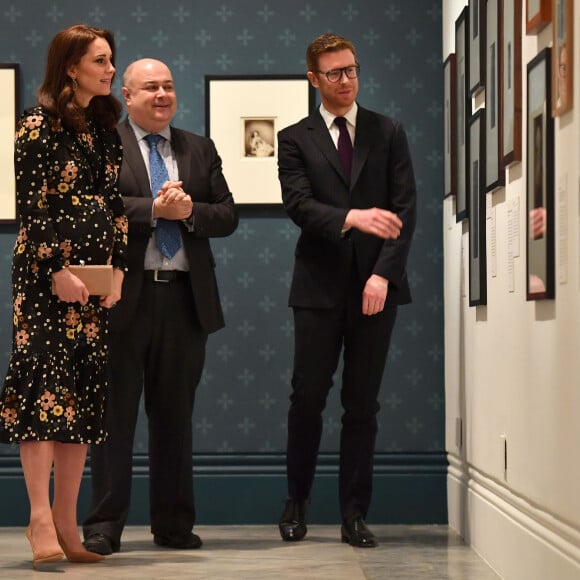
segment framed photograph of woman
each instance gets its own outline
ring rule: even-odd
[[[552,0],[525,0],[526,4],[526,35],[533,35],[537,34],[546,26],[551,22],[552,14]]]
[[[555,293],[554,212],[554,123],[551,113],[551,51],[549,47],[542,50],[527,66],[528,95],[527,100],[527,181],[526,203],[527,217],[527,273],[527,300],[552,299]]]
[[[500,61],[499,38],[499,4],[501,0],[486,0],[486,81],[485,103],[486,113],[485,118],[486,152],[485,192],[492,191],[504,185],[505,180],[502,159],[500,153],[503,136],[501,126],[502,120],[500,102],[500,86],[499,77]]]
[[[468,93],[469,58],[468,29],[469,11],[465,6],[455,23],[456,75],[456,146],[457,150],[456,173],[456,221],[459,222],[467,218],[466,154],[467,150],[467,119],[471,111],[471,105]]]
[[[522,28],[521,24],[522,12],[522,0],[500,0],[500,89],[501,125],[502,136],[501,145],[501,155],[503,167],[507,167],[522,160]]]
[[[574,0],[553,0],[553,25],[552,30],[553,34],[552,53],[552,116],[558,116],[572,109],[573,103],[573,55],[574,51],[573,40],[573,10]]]
[[[241,132],[243,140],[242,148],[244,157],[249,158],[254,157],[258,158],[265,157],[274,157],[275,153],[276,138],[275,131],[275,119],[267,118],[242,118],[243,128]]]
[[[485,109],[480,109],[471,116],[469,123],[469,170],[468,175],[469,197],[469,306],[485,305],[487,301],[487,287],[486,278],[487,274],[486,259],[486,195],[484,187],[485,179],[485,119],[486,113]]]
[[[444,85],[444,197],[456,194],[457,188],[457,177],[456,173],[457,163],[457,156],[456,145],[457,141],[456,118],[456,62],[455,53],[450,53],[444,63],[443,69]]]
[[[473,95],[483,89],[485,81],[485,47],[486,25],[486,0],[469,0],[469,94]]]

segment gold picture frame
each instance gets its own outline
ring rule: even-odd
[[[552,0],[526,0],[526,35],[536,35],[551,22],[552,14]]]
[[[574,75],[573,56],[574,52],[573,39],[573,10],[574,0],[553,0],[553,6],[552,31],[553,35],[552,54],[552,116],[558,116],[572,109],[573,105],[573,79]]]

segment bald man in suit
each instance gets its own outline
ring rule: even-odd
[[[375,547],[378,541],[365,523],[371,499],[374,449],[377,429],[378,396],[398,306],[412,300],[405,267],[415,226],[415,179],[405,132],[398,122],[357,105],[359,63],[352,42],[335,34],[324,34],[310,44],[307,51],[308,78],[321,95],[321,106],[308,117],[278,133],[279,176],[285,210],[301,230],[296,249],[289,303],[293,309],[295,332],[294,364],[288,421],[287,462],[288,498],[278,526],[284,541],[299,541],[307,534],[306,517],[322,430],[322,414],[342,349],[344,362],[341,393],[343,413],[340,445],[339,490],[342,541],[356,547]]]
[[[133,441],[141,396],[143,392],[149,432],[149,482],[151,531],[156,545],[176,549],[195,549],[202,545],[201,538],[192,532],[195,519],[192,467],[192,416],[195,394],[203,370],[207,335],[223,327],[224,323],[209,238],[228,236],[237,228],[238,220],[233,198],[222,172],[221,161],[212,140],[170,126],[177,104],[171,72],[165,64],[155,59],[141,59],[128,66],[123,78],[123,93],[129,117],[118,128],[125,150],[119,184],[129,222],[128,271],[124,281],[122,298],[112,313],[110,335],[111,391],[108,396],[107,425],[109,436],[105,444],[92,449],[91,460],[93,494],[91,510],[83,525],[86,549],[106,555],[120,550],[122,533],[130,507]],[[163,224],[173,227],[174,250],[169,251],[161,242]],[[151,188],[157,171],[166,174],[166,182]],[[154,147],[161,157],[151,157]]]

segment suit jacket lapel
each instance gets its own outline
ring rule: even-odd
[[[347,182],[337,149],[333,142],[327,127],[318,109],[314,114],[309,117],[308,122],[308,129],[313,140],[332,166],[347,185]]]
[[[355,185],[361,173],[369,153],[371,145],[373,130],[372,123],[368,111],[359,105],[357,115],[355,136],[353,154],[353,162],[351,170],[351,177],[350,190]]]
[[[118,126],[118,130],[123,142],[123,166],[127,165],[133,173],[143,197],[151,196],[151,185],[148,179],[148,175],[141,151],[134,132],[128,120],[126,120]]]
[[[188,148],[181,134],[172,127],[171,128],[171,143],[173,152],[178,168],[179,180],[186,184],[190,181],[191,157],[192,153],[191,148]]]

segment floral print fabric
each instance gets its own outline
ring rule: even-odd
[[[87,305],[61,302],[51,291],[51,274],[71,264],[110,264],[124,270],[128,227],[122,200],[117,187],[123,151],[117,133],[99,128],[89,121],[89,132],[76,135],[63,129],[53,130],[43,108],[37,107],[22,114],[16,134],[15,151],[16,198],[20,225],[14,251],[12,277],[14,319],[13,349],[0,400],[0,441],[9,442],[52,440],[75,443],[101,443],[104,439],[104,402],[107,385],[107,333],[108,311],[100,306],[98,296],[91,296]]]

